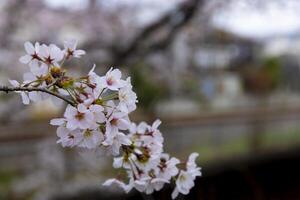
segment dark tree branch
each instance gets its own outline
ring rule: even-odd
[[[169,12],[164,15],[159,19],[153,23],[143,29],[132,41],[127,47],[123,48],[117,47],[113,47],[112,49],[114,60],[114,66],[119,64],[123,62],[132,55],[139,54],[139,55],[148,53],[154,50],[166,48],[173,40],[178,30],[191,20],[195,14],[200,4],[202,4],[203,0],[190,0],[182,3],[175,9]],[[144,41],[150,38],[158,31],[166,26],[170,26],[168,33],[161,39],[155,42],[153,42],[147,46],[143,45]]]
[[[60,99],[61,99],[69,104],[73,106],[76,106],[74,102],[67,98],[60,95],[45,88],[40,88],[24,87],[12,87],[4,86],[0,86],[0,91],[6,92],[6,93],[10,92],[23,91],[29,92],[36,91],[47,93]]]

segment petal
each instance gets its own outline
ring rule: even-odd
[[[90,110],[93,112],[100,113],[105,109],[100,105],[92,105],[90,108]]]
[[[52,58],[57,62],[61,61],[63,59],[64,55],[63,51],[55,45],[54,44],[50,44],[49,48],[50,50],[50,57]]]
[[[41,100],[41,96],[38,92],[32,91],[34,92],[29,92],[28,96],[30,97],[28,98],[34,102],[40,101]]]
[[[57,136],[61,138],[67,137],[70,132],[68,129],[63,126],[61,126],[57,128]]]
[[[132,144],[131,143],[131,140],[125,135],[121,133],[122,134],[118,134],[118,138],[121,144],[128,145]]]
[[[157,129],[161,123],[161,120],[157,119],[158,120],[155,120],[152,126],[152,129]]]
[[[172,165],[176,165],[180,163],[180,160],[174,157],[173,157],[167,162],[174,164]]]
[[[36,80],[36,78],[31,72],[27,72],[23,74],[23,78],[24,82],[30,82]]]
[[[32,62],[29,64],[30,68],[30,69],[33,75],[38,76],[45,76],[48,72],[48,66],[45,64],[44,63],[40,66],[39,67],[38,62]]]
[[[148,127],[147,123],[143,122],[141,122],[137,127],[137,132],[141,134],[144,134],[146,131]]]
[[[32,59],[33,58],[29,55],[25,55],[21,57],[20,56],[19,61],[24,64],[28,64]]]
[[[177,188],[175,188],[174,191],[173,190],[171,197],[172,195],[172,199],[174,199],[178,196],[179,192]]]
[[[14,80],[9,80],[10,84],[15,87],[19,87],[20,85],[18,81]]]
[[[119,158],[114,158],[113,163],[113,167],[116,168],[121,168],[123,163],[123,157],[117,157]]]
[[[39,53],[42,57],[47,58],[49,55],[49,47],[47,45],[43,44],[44,45],[41,45],[39,49]]]
[[[197,157],[199,156],[199,154],[194,152],[195,153],[190,154],[190,155],[187,162],[187,168],[188,170],[192,170],[196,168],[197,166],[195,162]]]
[[[35,52],[38,53],[39,53],[40,44],[37,42],[36,41],[34,48],[35,46]]]
[[[118,119],[117,121],[117,125],[119,129],[124,130],[125,130],[129,129],[130,125],[130,124],[127,120],[123,119]]]
[[[77,109],[74,107],[70,105],[68,105],[65,111],[64,116],[64,117],[69,118],[71,118],[77,114]]]
[[[75,50],[73,54],[74,56],[75,57],[80,58],[81,56],[86,54],[87,53],[83,50]]]
[[[77,128],[79,124],[74,120],[70,120],[68,121],[67,121],[66,125],[67,129],[71,130],[75,130]]]
[[[56,119],[52,119],[50,122],[51,125],[58,126],[63,125],[65,123],[65,119],[63,118],[54,118]]]
[[[96,66],[95,63],[92,68],[89,72],[88,74],[90,75],[95,72],[94,71],[94,70]]]
[[[26,51],[29,55],[31,55],[35,53],[35,49],[33,45],[32,43],[31,45],[31,43],[27,41],[26,43],[25,41],[24,47]]]
[[[85,105],[83,104],[79,104],[77,108],[80,113],[86,113],[88,111]]]
[[[21,92],[21,96],[23,104],[28,105],[30,102],[29,98],[25,92]]]
[[[200,155],[198,153],[194,152],[189,156],[188,162],[195,162],[196,158]]]
[[[118,69],[113,69],[115,70],[111,71],[111,75],[116,79],[118,80],[121,79],[122,74],[120,70]]]

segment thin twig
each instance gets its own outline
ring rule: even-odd
[[[53,86],[57,83],[58,79],[55,79],[51,84],[47,85],[47,89],[51,88]]]
[[[60,95],[45,88],[41,88],[27,87],[14,87],[4,86],[0,86],[0,91],[6,92],[6,93],[10,92],[21,91],[25,91],[29,92],[36,91],[47,93],[51,95],[61,99],[68,103],[69,104],[73,106],[76,106],[74,102],[67,98]]]

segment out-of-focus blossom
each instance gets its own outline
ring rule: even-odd
[[[197,176],[201,176],[200,168],[196,166],[195,159],[197,158],[198,154],[196,153],[192,153],[189,157],[188,161],[186,165],[186,170],[181,170],[176,181],[176,187],[173,192],[172,195],[172,199],[175,199],[178,195],[180,193],[185,195],[188,194],[191,188],[194,187],[194,181]]]
[[[44,62],[48,64],[53,64],[51,65],[59,66],[58,62],[60,62],[64,57],[64,52],[60,48],[53,44],[51,44],[48,46],[44,44],[40,46],[39,50],[39,54]]]
[[[85,55],[85,51],[83,50],[78,50],[76,49],[77,45],[77,40],[71,39],[73,40],[66,40],[64,43],[64,48],[65,48],[64,50],[66,57],[70,57],[72,56],[78,58],[79,58],[83,55]]]
[[[37,41],[34,46],[33,44],[29,42],[25,42],[24,47],[27,54],[21,57],[20,57],[19,61],[24,64],[29,64],[31,62],[38,63],[36,62],[40,60],[39,54],[40,46],[40,45]]]
[[[27,94],[25,93],[27,92],[18,92],[16,93],[20,93],[22,100],[23,104],[24,104],[26,105],[30,103],[30,100]],[[21,85],[18,81],[14,80],[9,80],[10,84],[15,87],[20,87]]]

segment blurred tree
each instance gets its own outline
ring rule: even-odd
[[[154,80],[153,76],[149,69],[142,65],[137,65],[130,68],[130,73],[132,80],[132,84],[136,93],[137,93],[138,99],[138,106],[142,107],[148,114],[152,114],[153,113],[155,104],[160,100],[168,95],[167,92],[168,91],[160,82],[159,84],[157,80]]]
[[[268,94],[279,86],[281,78],[281,68],[280,63],[278,58],[268,58],[264,60],[263,61],[260,67],[252,66],[248,66],[246,70],[245,70],[243,74],[244,80],[244,86],[247,92],[249,92],[256,95],[266,95]]]

